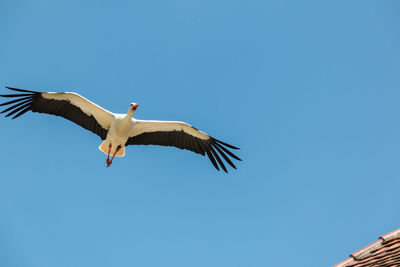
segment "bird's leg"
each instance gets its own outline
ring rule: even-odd
[[[110,158],[109,159],[110,155],[111,147],[112,147],[111,142],[109,145],[108,156],[106,160],[106,162],[108,166],[107,167],[109,166]]]
[[[114,158],[117,152],[121,149],[121,145],[118,145],[111,159],[111,161],[110,159],[107,163],[107,167],[109,167],[111,165]]]

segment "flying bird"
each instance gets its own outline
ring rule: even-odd
[[[241,161],[242,160],[228,149],[240,149],[236,147],[214,138],[186,123],[178,121],[139,120],[132,117],[139,106],[137,103],[131,103],[127,114],[118,114],[110,112],[76,93],[70,92],[42,92],[6,87],[8,89],[19,93],[0,95],[2,97],[11,99],[10,101],[0,104],[0,106],[7,106],[7,108],[0,113],[7,113],[6,118],[13,115],[12,120],[29,111],[59,116],[67,119],[92,132],[99,136],[103,141],[98,148],[107,155],[106,163],[107,168],[112,164],[114,157],[123,157],[125,154],[125,146],[130,145],[150,145],[171,146],[192,151],[205,156],[206,154],[214,167],[218,170],[228,171],[222,159],[236,170],[236,167],[230,158]]]

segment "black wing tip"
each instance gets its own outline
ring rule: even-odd
[[[31,110],[31,105],[32,103],[40,92],[38,92],[22,89],[15,88],[7,86],[4,87],[8,89],[16,92],[20,92],[16,94],[10,94],[0,95],[0,97],[10,98],[13,100],[3,103],[1,103],[0,106],[6,106],[10,105],[9,107],[2,111],[0,113],[1,114],[8,112],[10,112],[4,117],[10,117],[11,115],[15,115],[11,118],[15,119],[22,115],[28,111]],[[13,105],[11,107],[11,104],[15,104]],[[13,114],[17,113],[16,115]]]
[[[220,167],[226,172],[227,172],[227,170],[223,162],[220,157],[215,150],[211,144],[209,148],[212,153],[217,161]]]
[[[237,157],[235,159],[239,161],[243,161],[243,160],[235,155]]]
[[[235,159],[241,161],[241,159],[234,154],[225,147],[231,148],[231,145],[229,145],[214,138],[211,138],[211,143],[214,145],[219,147],[230,156]]]
[[[8,98],[19,97],[32,96],[36,96],[42,93],[40,92],[29,90],[15,88],[13,87],[6,86],[4,87],[12,91],[19,92],[15,94],[1,94],[0,97],[4,97]]]
[[[228,147],[232,149],[240,150],[238,149],[241,149],[237,147],[226,143],[222,141],[215,138],[211,137],[212,140]]]
[[[21,89],[13,87],[6,86],[4,87],[10,90],[19,92],[34,93],[40,93],[38,92],[30,90],[22,89]]]
[[[5,117],[9,117],[14,114],[18,112],[20,112],[11,118],[13,119],[17,118],[28,111],[32,109],[32,103],[33,103],[35,99],[35,95],[33,94],[19,94],[17,95],[11,94],[6,96],[11,97],[15,97],[13,100],[0,104],[0,106],[8,106],[7,108],[0,112],[0,114],[6,113],[8,112],[9,113],[5,115]]]
[[[207,142],[210,146],[210,150],[214,156],[217,160],[222,169],[227,173],[228,173],[227,169],[221,159],[220,156],[234,169],[238,169],[230,159],[229,159],[228,155],[235,159],[239,161],[243,161],[242,160],[230,151],[227,148],[240,149],[236,147],[228,144],[212,137],[211,136],[208,142]],[[214,167],[215,167],[214,161],[213,163]],[[211,160],[210,156],[208,155],[210,159]]]

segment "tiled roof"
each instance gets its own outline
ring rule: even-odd
[[[351,254],[349,258],[333,266],[334,267],[393,267],[400,266],[400,228],[394,231],[382,236],[376,241],[369,245]]]

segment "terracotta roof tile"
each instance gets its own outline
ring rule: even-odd
[[[394,231],[379,237],[379,239],[371,244],[351,254],[350,257],[332,267],[396,267],[400,266],[400,228]]]
[[[395,230],[384,235],[379,238],[381,239],[385,242],[390,239],[394,237],[396,237],[400,235],[400,228],[396,230]]]
[[[348,264],[354,261],[353,258],[349,257],[351,258],[348,258],[341,262],[331,267],[343,267],[347,265],[345,264]]]
[[[374,251],[382,247],[382,240],[378,240],[363,248],[351,254],[350,256],[357,260],[361,260],[368,256]]]

